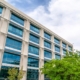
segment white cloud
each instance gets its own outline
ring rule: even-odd
[[[80,0],[51,0],[49,4],[48,9],[49,13],[46,12],[44,6],[40,6],[38,7],[32,12],[27,13],[27,14],[36,20],[44,25],[48,28],[51,29],[51,30],[59,35],[73,44],[74,44],[74,48],[79,49],[80,49],[80,36],[79,38],[80,32]]]

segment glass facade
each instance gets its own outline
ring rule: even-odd
[[[63,54],[66,54],[67,52],[64,48],[63,50]]]
[[[51,39],[51,35],[45,32],[44,33],[44,37],[50,40]]]
[[[15,54],[7,53],[9,52],[4,52],[3,59],[3,63],[12,64],[19,65],[20,63],[20,56]]]
[[[0,14],[2,14],[3,7],[0,6]]]
[[[51,43],[45,40],[44,41],[44,46],[48,48],[51,48]]]
[[[11,16],[11,20],[12,20],[21,25],[24,26],[24,20],[18,16],[12,13]]]
[[[68,48],[71,52],[72,51],[72,47],[70,46],[68,46]]]
[[[44,50],[44,57],[48,58],[52,58],[52,53],[50,51]]]
[[[60,47],[59,47],[55,45],[55,50],[56,52],[60,52]]]
[[[39,59],[34,58],[30,57],[28,57],[28,66],[33,67],[39,67]]]
[[[56,38],[54,38],[54,41],[56,44],[60,44],[60,40]]]
[[[61,56],[57,54],[55,54],[55,59],[59,59],[60,61],[61,57]]]
[[[9,32],[18,36],[22,37],[23,33],[23,30],[18,28],[18,27],[15,26],[11,24],[9,26],[8,32]]]
[[[66,48],[67,45],[64,43],[62,43],[63,48]]]
[[[29,40],[38,44],[39,44],[39,37],[36,36],[32,34],[30,34]]]
[[[40,29],[38,27],[31,25],[30,26],[30,30],[31,30],[39,34],[40,33]]]
[[[39,55],[39,48],[31,45],[29,45],[29,53],[36,54],[34,55]]]
[[[35,69],[28,69],[27,72],[27,80],[39,80],[39,71]]]
[[[11,38],[9,37],[7,37],[6,42],[6,46],[9,47],[16,49],[21,50],[22,44],[22,42]]]

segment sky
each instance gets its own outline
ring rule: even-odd
[[[23,12],[32,18],[48,28],[49,29],[51,30],[66,40],[72,44],[73,44],[74,48],[75,49],[80,50],[80,0],[5,0],[8,2],[12,5],[17,8],[21,11]]]

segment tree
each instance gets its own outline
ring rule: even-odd
[[[73,53],[68,54],[68,52],[65,57],[63,59],[59,60],[52,60],[48,62],[41,68],[42,74],[46,74],[48,78],[49,76],[50,80],[80,80],[80,56],[76,53],[77,54]]]
[[[18,80],[22,79],[24,74],[23,69],[22,67],[21,70],[19,70],[16,68],[12,68],[8,70],[8,75],[9,73],[8,79],[11,80]]]

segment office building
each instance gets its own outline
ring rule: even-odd
[[[64,56],[65,56],[66,51],[70,52],[73,51],[73,45],[56,34],[50,30],[39,23],[28,16],[11,5],[3,0],[0,0],[0,68],[1,72],[0,75],[0,79],[6,78],[8,74],[7,73],[8,69],[14,67],[21,69],[21,67],[23,67],[24,75],[22,79],[23,80],[49,80],[42,74],[41,73],[40,69],[44,64],[45,62],[50,60],[53,59],[60,59]]]

